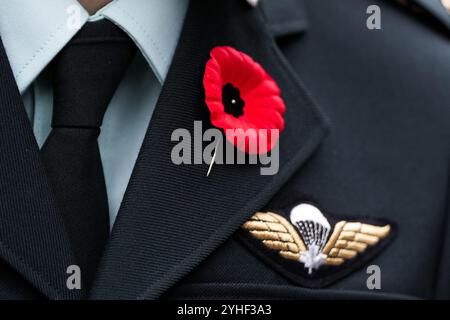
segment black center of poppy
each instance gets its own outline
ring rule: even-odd
[[[225,112],[234,116],[235,117],[239,117],[243,115],[243,110],[245,103],[240,96],[240,91],[229,83],[223,86],[222,95],[222,102],[224,106]]]

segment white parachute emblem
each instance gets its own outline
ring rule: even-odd
[[[327,255],[323,253],[323,249],[326,244],[331,228],[331,227],[328,221],[319,209],[309,204],[304,203],[299,205],[298,205],[291,210],[290,219],[292,224],[297,227],[307,249],[307,251],[300,252],[300,260],[308,270],[309,275],[315,269],[317,269],[327,262]]]

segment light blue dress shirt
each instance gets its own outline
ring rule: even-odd
[[[188,4],[188,0],[115,0],[92,16],[75,0],[0,0],[0,34],[18,86],[23,98],[26,109],[32,124],[37,143],[41,148],[51,129],[52,105],[52,86],[46,67],[61,50],[86,22],[106,18],[118,25],[132,38],[140,50],[110,103],[104,119],[99,140],[99,145],[104,171],[109,204],[111,227],[114,222],[130,177],[146,131],[175,50]]]

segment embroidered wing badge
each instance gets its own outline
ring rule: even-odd
[[[393,227],[387,223],[369,223],[351,220],[337,219],[329,219],[317,208],[310,204],[302,203],[289,210],[289,219],[282,214],[271,212],[257,212],[242,227],[241,237],[245,243],[257,251],[261,257],[273,264],[289,278],[304,286],[314,288],[326,286],[341,278],[362,265],[384,247],[393,234]]]

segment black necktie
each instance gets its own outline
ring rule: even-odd
[[[111,22],[105,20],[85,25],[79,32],[58,55],[51,65],[53,77],[54,103],[52,130],[41,151],[43,160],[75,252],[76,257],[81,268],[82,282],[85,287],[89,286],[92,280],[109,234],[109,217],[107,197],[104,177],[97,139],[100,133],[100,127],[109,102],[135,54],[136,49],[131,39],[121,30]]]

